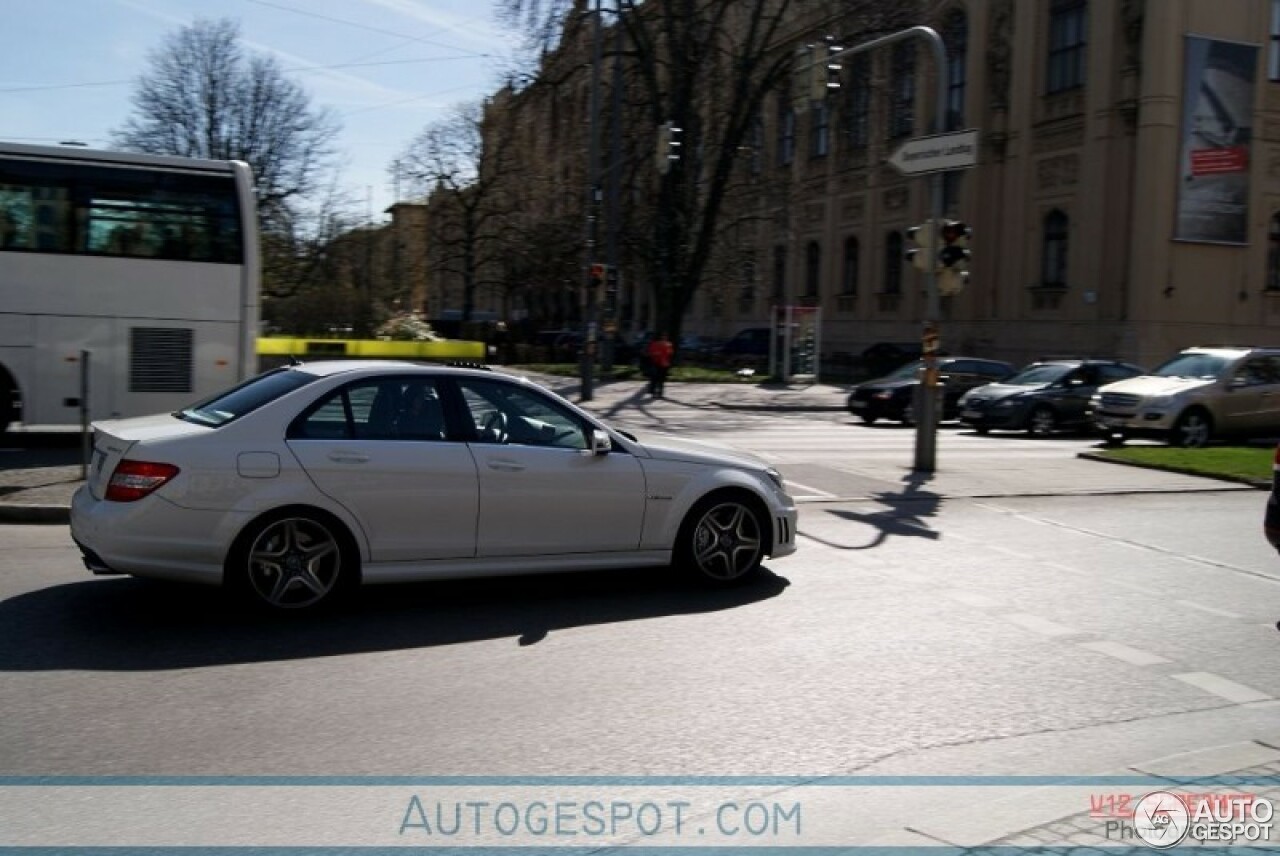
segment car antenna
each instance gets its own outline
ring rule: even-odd
[[[290,353],[288,364],[290,366],[297,366],[302,365],[302,362],[294,355]]]

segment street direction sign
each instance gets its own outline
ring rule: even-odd
[[[976,166],[980,131],[975,129],[914,138],[903,142],[888,159],[888,163],[905,175],[917,175],[935,172],[966,169]]]

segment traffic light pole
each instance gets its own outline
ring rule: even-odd
[[[922,344],[924,369],[917,409],[915,454],[913,468],[915,472],[932,473],[936,468],[937,432],[939,418],[937,353],[940,336],[939,324],[941,313],[936,264],[931,264],[926,273],[926,304],[922,328]],[[940,133],[946,124],[946,98],[950,82],[944,42],[932,27],[914,26],[831,54],[825,59],[829,62],[912,38],[922,38],[929,46],[934,58],[937,81],[935,100],[935,126]],[[940,237],[936,235],[944,215],[942,172],[931,176],[931,209],[935,232],[935,248]]]
[[[602,60],[602,15],[601,0],[595,0],[594,7],[588,158],[586,173],[588,186],[586,236],[586,257],[584,267],[584,330],[580,358],[580,401],[592,401],[593,395],[599,305],[594,280],[593,267],[597,262],[597,249],[599,233],[600,196],[600,163],[598,133],[600,106],[600,68]]]

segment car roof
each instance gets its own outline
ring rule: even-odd
[[[402,373],[419,373],[499,376],[517,381],[526,380],[520,376],[493,372],[488,368],[480,364],[454,365],[388,360],[326,360],[328,361],[305,362],[292,366],[286,366],[287,369],[301,371],[321,377],[327,377],[340,374],[362,372],[395,374]]]
[[[1280,348],[1274,347],[1228,346],[1196,346],[1183,349],[1180,354],[1197,353],[1212,354],[1227,357],[1237,357],[1251,353],[1280,354]]]

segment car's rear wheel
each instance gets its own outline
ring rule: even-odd
[[[334,603],[357,578],[356,560],[345,533],[337,523],[322,515],[303,511],[295,511],[270,517],[258,522],[245,532],[229,560],[228,575],[235,588],[255,605],[275,610],[312,610]]]
[[[1208,445],[1213,433],[1213,427],[1212,418],[1204,411],[1200,409],[1191,409],[1182,414],[1178,419],[1171,430],[1170,441],[1172,445],[1187,448],[1198,448]]]
[[[1052,408],[1042,405],[1036,407],[1031,413],[1028,418],[1026,429],[1029,435],[1039,437],[1046,437],[1051,435],[1057,430],[1058,424],[1057,416]]]
[[[908,403],[903,409],[899,420],[903,426],[911,426],[915,424],[914,408],[912,404]]]
[[[686,518],[678,537],[677,564],[693,573],[699,580],[719,585],[725,585],[743,582],[756,574],[764,557],[766,546],[765,517],[749,499],[739,495],[726,494],[710,497],[695,505]]]
[[[877,415],[869,413],[864,413],[859,416],[862,422],[867,425],[873,425],[878,419]]]

